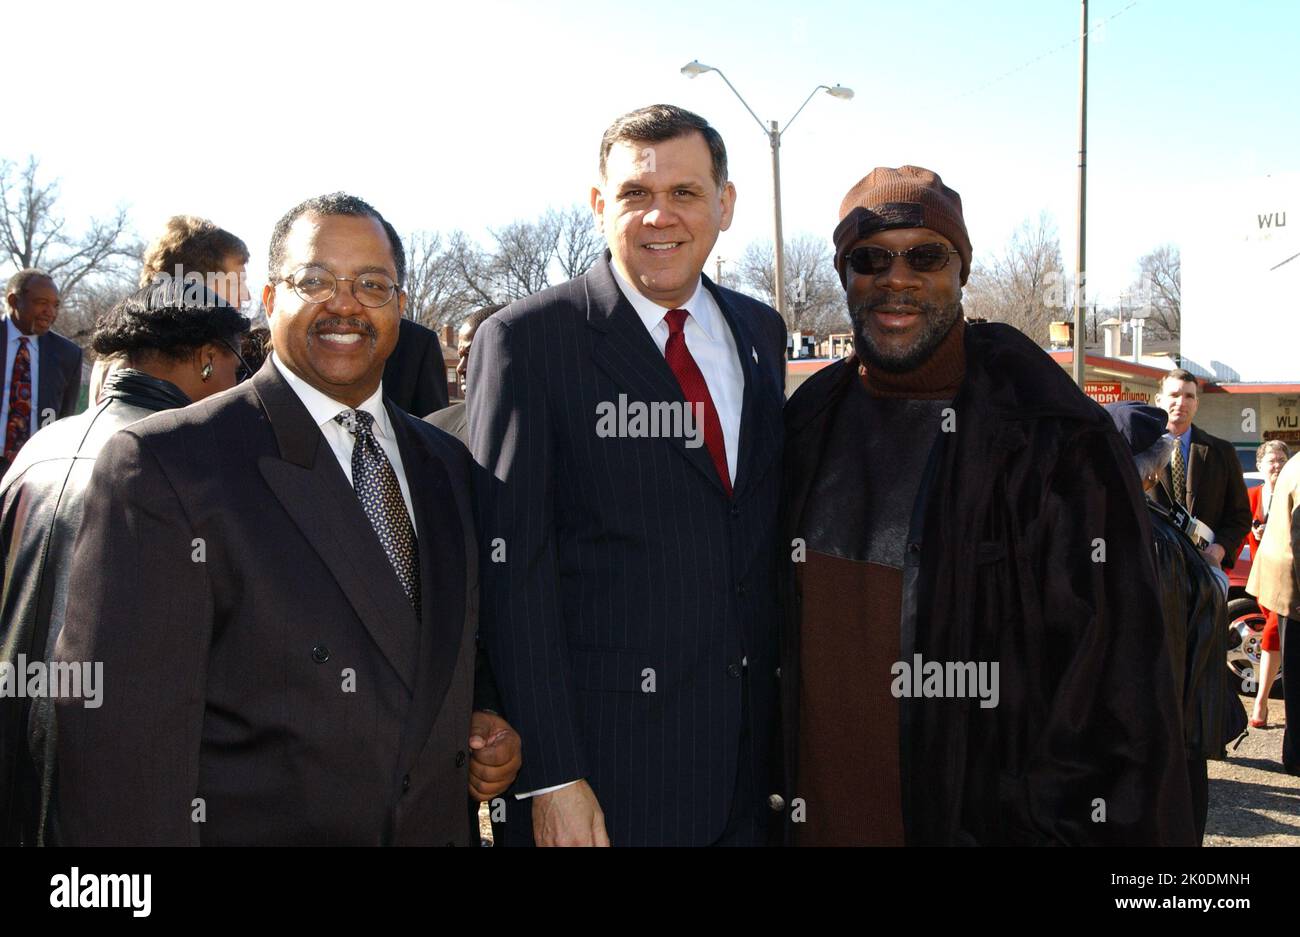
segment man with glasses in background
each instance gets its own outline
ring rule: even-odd
[[[120,431],[103,449],[86,496],[86,512],[68,587],[81,598],[70,611],[54,655],[59,662],[102,662],[105,690],[97,709],[58,699],[61,823],[68,844],[467,844],[466,790],[483,799],[505,790],[519,767],[518,737],[498,715],[473,710],[478,573],[466,449],[450,436],[410,416],[382,396],[380,381],[404,307],[404,250],[392,226],[365,201],[338,192],[301,203],[281,218],[271,237],[269,283],[263,293],[275,350],[255,376],[229,393]]]
[[[1109,419],[1030,338],[1003,324],[965,325],[960,304],[972,253],[958,194],[929,169],[877,168],[848,192],[832,239],[854,329],[855,354],[814,374],[793,396],[786,409],[783,526],[794,555],[784,582],[786,615],[781,672],[786,841],[798,844],[866,844],[1193,843],[1194,836],[1174,683],[1164,638],[1142,493],[1124,442]]]

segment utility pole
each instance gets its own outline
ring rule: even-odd
[[[1088,0],[1081,0],[1082,7],[1081,12],[1079,110],[1078,177],[1077,208],[1077,245],[1075,271],[1073,367],[1073,380],[1082,388],[1084,384],[1084,353],[1083,349],[1086,277],[1086,162],[1088,18]]]
[[[774,200],[774,221],[775,241],[774,245],[776,294],[775,299],[776,310],[784,319],[786,311],[785,305],[784,246],[782,228],[782,205],[780,187],[780,175],[779,152],[781,135],[776,121],[770,121],[769,139],[771,144]]]

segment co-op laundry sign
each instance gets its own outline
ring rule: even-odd
[[[1144,403],[1150,403],[1152,398],[1150,392],[1126,388],[1122,382],[1085,382],[1084,387],[1085,393],[1102,405],[1123,401],[1136,401]]]

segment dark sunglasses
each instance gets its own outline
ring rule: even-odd
[[[861,246],[850,251],[847,257],[848,263],[856,274],[875,276],[888,271],[895,257],[903,257],[910,270],[925,273],[935,272],[942,269],[948,264],[950,257],[959,252],[938,243],[929,243],[915,246],[906,250],[890,251],[878,246]]]
[[[236,371],[236,383],[241,383],[252,375],[252,369],[234,344],[225,339],[220,339],[238,360],[239,364]]]

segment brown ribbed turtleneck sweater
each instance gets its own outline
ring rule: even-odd
[[[958,320],[932,356],[917,369],[899,375],[859,366],[860,381],[852,386],[834,415],[799,528],[808,548],[806,562],[797,567],[802,596],[799,762],[795,796],[804,799],[804,821],[795,827],[799,845],[903,845],[899,751],[899,701],[891,695],[891,666],[900,659],[903,561],[911,513],[925,464],[947,408],[965,375],[964,321]]]

